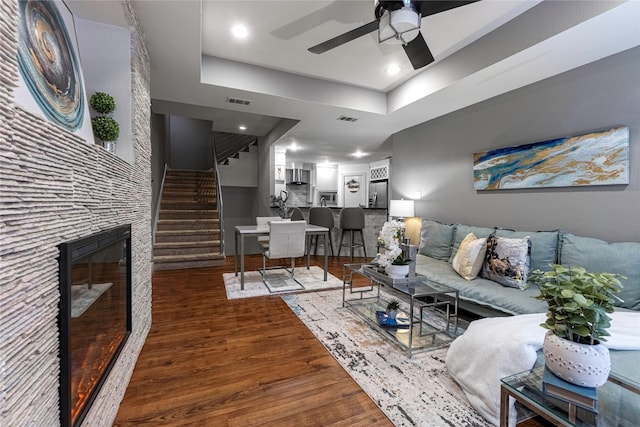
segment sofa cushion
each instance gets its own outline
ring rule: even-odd
[[[525,289],[527,277],[530,260],[531,243],[528,237],[520,238],[508,238],[491,235],[487,240],[487,247],[485,259],[481,274],[485,278],[495,281],[503,285],[520,289]]]
[[[452,251],[451,255],[449,259],[449,263],[453,263],[453,259],[459,248],[462,241],[469,233],[473,233],[477,238],[486,238],[494,232],[496,228],[479,227],[475,226],[471,226],[460,224],[455,224],[455,230],[454,237],[451,250]]]
[[[454,269],[460,276],[466,280],[472,280],[476,278],[482,268],[486,251],[486,238],[482,238],[478,239],[473,233],[469,233],[463,240],[453,260],[452,265]]]
[[[564,265],[578,265],[592,272],[601,272],[623,274],[628,279],[622,280],[623,289],[618,295],[625,302],[616,302],[617,306],[640,311],[640,242],[629,242],[609,243],[599,239],[577,236],[569,233],[561,232],[560,237],[560,253],[559,262]]]
[[[533,232],[498,228],[495,233],[496,236],[511,238],[522,238],[528,236],[531,242],[531,249],[530,270],[539,269],[543,271],[550,270],[549,264],[558,264],[559,230]]]
[[[451,246],[455,230],[455,226],[442,224],[433,220],[424,219],[421,226],[420,241],[418,253],[438,259],[446,261],[450,258],[452,248]]]
[[[533,286],[522,290],[503,286],[493,281],[479,277],[472,281],[467,281],[461,278],[453,269],[451,264],[418,254],[416,261],[416,272],[425,276],[430,280],[459,290],[459,299],[482,306],[489,307],[500,312],[513,315],[541,312],[546,312],[547,306],[546,302],[534,299],[539,293],[538,287]]]

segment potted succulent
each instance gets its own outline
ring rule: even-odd
[[[91,107],[99,114],[91,119],[93,132],[96,138],[102,141],[104,147],[111,153],[115,153],[115,141],[118,139],[120,130],[118,122],[112,117],[107,115],[115,111],[116,106],[114,98],[109,94],[102,92],[96,92],[91,97],[89,102]]]
[[[386,313],[389,319],[391,319],[395,320],[397,315],[397,311],[399,310],[400,306],[400,302],[398,299],[394,299],[389,302],[388,303],[386,309]]]
[[[606,382],[610,369],[609,349],[600,343],[606,340],[611,319],[608,314],[614,312],[614,304],[616,300],[622,301],[616,295],[622,288],[620,280],[626,277],[617,274],[589,272],[581,266],[566,266],[551,264],[552,270],[544,272],[537,269],[530,273],[528,283],[537,285],[541,293],[536,298],[547,302],[548,308],[546,321],[540,325],[548,330],[543,345],[546,365],[553,373],[568,382],[585,387],[598,387]]]

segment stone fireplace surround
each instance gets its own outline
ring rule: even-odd
[[[0,425],[22,426],[33,425],[59,425],[59,400],[58,377],[59,363],[58,314],[58,244],[126,223],[132,224],[132,292],[133,332],[85,420],[84,425],[101,426],[112,425],[151,323],[151,165],[149,70],[149,57],[130,1],[123,2],[123,9],[132,29],[132,132],[133,162],[129,163],[23,110],[13,102],[12,88],[17,80],[16,0],[2,2],[0,20],[0,160],[2,171],[0,178],[0,318],[2,325],[0,340]]]

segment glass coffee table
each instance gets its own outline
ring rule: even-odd
[[[537,366],[530,370],[501,379],[500,427],[508,427],[508,408],[509,397],[513,397],[516,401],[525,406],[538,415],[558,426],[601,426],[634,427],[640,426],[640,390],[638,380],[638,369],[634,370],[635,378],[617,375],[614,372],[618,361],[628,364],[635,363],[637,367],[638,357],[630,352],[612,352],[612,373],[606,383],[597,389],[598,400],[597,411],[591,411],[549,396],[543,392],[542,383],[544,364]],[[628,358],[626,362],[622,357]]]
[[[458,301],[459,295],[457,290],[428,280],[426,277],[418,275],[412,278],[392,279],[373,264],[354,263],[356,264],[345,264],[343,268],[343,307],[347,307],[385,337],[406,351],[409,358],[419,351],[425,351],[445,347],[457,336],[458,324]],[[385,311],[388,301],[379,293],[382,287],[386,288],[390,294],[404,300],[408,306],[406,310],[401,310],[409,320],[406,327],[380,325],[377,312]],[[356,285],[353,279],[358,276],[366,277],[368,285]]]

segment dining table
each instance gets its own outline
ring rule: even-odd
[[[245,239],[248,237],[269,236],[269,227],[266,223],[265,225],[241,225],[235,226],[235,246],[234,269],[235,276],[240,275],[240,289],[244,291],[245,255]],[[306,239],[314,235],[318,236],[320,235],[324,236],[324,281],[327,281],[328,269],[329,228],[311,224],[307,224],[305,228]],[[310,267],[310,253],[308,245],[306,245],[307,269]]]

